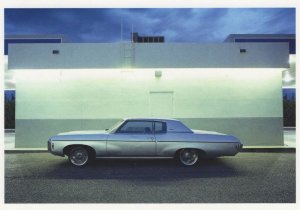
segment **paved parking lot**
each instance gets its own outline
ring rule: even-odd
[[[160,203],[175,203],[184,202],[201,203],[270,202],[280,203],[285,202],[295,202],[295,153],[240,153],[234,157],[227,157],[202,161],[197,167],[184,167],[171,160],[140,160],[100,159],[86,168],[77,168],[69,165],[66,158],[57,157],[47,153],[23,153],[21,154],[5,154],[5,203],[12,203],[129,203],[139,203],[143,202]]]

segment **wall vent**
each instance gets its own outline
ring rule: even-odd
[[[54,50],[53,49],[52,54],[59,54],[59,50]]]
[[[245,49],[240,49],[240,53],[246,53],[248,51]]]

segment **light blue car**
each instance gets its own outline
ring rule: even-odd
[[[62,156],[68,155],[70,163],[76,166],[83,166],[95,158],[177,158],[183,164],[189,166],[194,165],[201,158],[209,158],[221,156],[235,156],[243,147],[239,139],[233,136],[210,131],[192,130],[179,121],[174,119],[140,118],[121,119],[117,124],[106,130],[88,131],[76,131],[61,133],[51,137],[48,141],[48,149],[52,154]]]

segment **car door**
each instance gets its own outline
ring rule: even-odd
[[[153,130],[153,121],[134,120],[130,120],[125,122],[113,133],[109,134],[107,141],[107,155],[109,156],[122,157],[126,156],[131,157],[139,157],[156,156],[156,145],[155,136]]]

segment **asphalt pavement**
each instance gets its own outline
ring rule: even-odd
[[[57,157],[47,153],[29,153],[5,154],[5,203],[12,203],[294,203],[296,187],[295,164],[295,153],[257,153],[243,152],[234,157],[225,157],[202,161],[195,167],[182,166],[173,160],[144,160],[122,159],[99,159],[87,167],[79,168],[70,165],[66,158]]]

